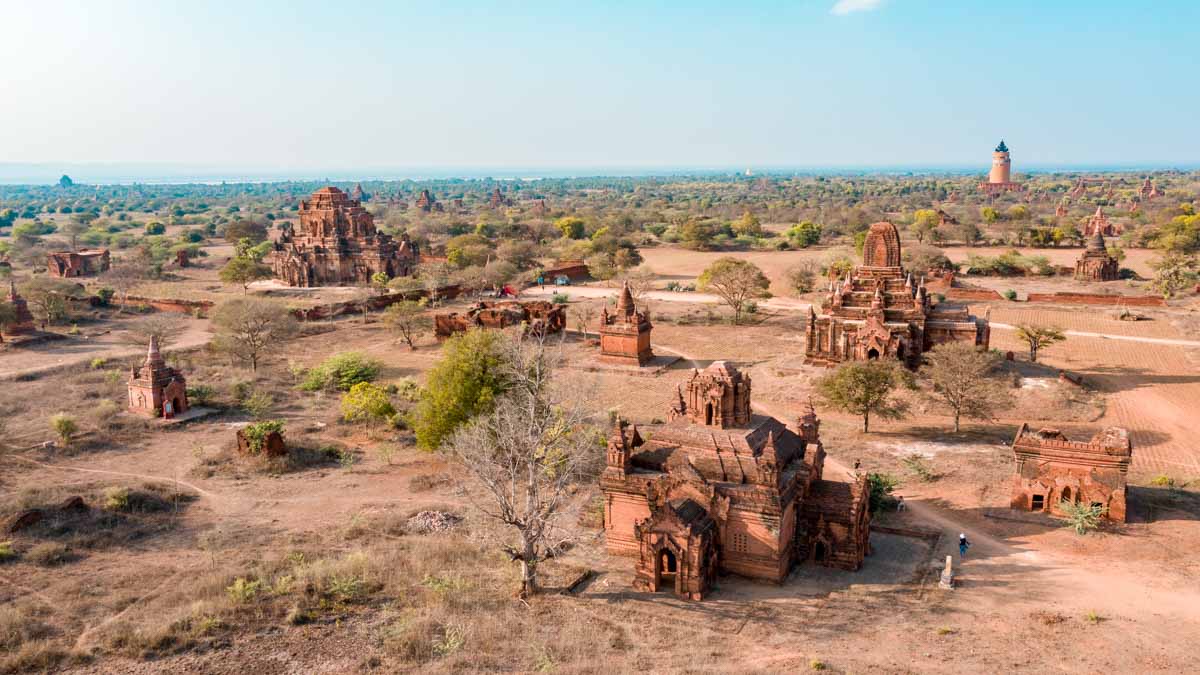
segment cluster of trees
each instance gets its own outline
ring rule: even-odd
[[[925,361],[916,376],[894,361],[845,362],[833,372],[817,381],[816,390],[834,408],[862,417],[864,434],[870,431],[870,419],[901,419],[909,414],[909,401],[896,396],[901,390],[918,390],[918,382],[924,382],[926,396],[950,412],[955,434],[961,430],[961,419],[990,420],[1012,404],[1011,385],[1001,375],[1002,356],[996,351],[981,351],[971,344],[954,342],[939,345],[925,356]],[[1015,334],[1029,347],[1030,360],[1035,362],[1040,351],[1067,338],[1059,328],[1021,324]]]

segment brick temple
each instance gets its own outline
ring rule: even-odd
[[[608,439],[606,465],[599,480],[604,496],[606,544],[609,553],[635,558],[635,589],[652,592],[667,592],[698,601],[710,592],[719,573],[731,573],[775,583],[783,583],[795,565],[806,562],[856,571],[869,551],[869,491],[865,475],[850,483],[823,480],[825,453],[819,437],[820,421],[811,407],[797,422],[797,433],[773,417],[753,414],[751,407],[751,378],[725,362],[717,361],[703,371],[695,371],[668,413],[668,423],[645,426],[646,435],[618,417]]]
[[[1096,210],[1093,215],[1089,217],[1084,226],[1083,231],[1083,237],[1089,237],[1098,234],[1105,236],[1119,236],[1123,231],[1123,227],[1109,221],[1101,206],[1097,206]]]
[[[186,390],[186,379],[178,370],[167,366],[160,352],[156,336],[151,336],[146,361],[140,366],[132,369],[128,383],[129,408],[130,412],[155,417],[169,418],[187,411],[189,407]]]
[[[846,277],[832,281],[820,316],[810,307],[806,333],[806,362],[827,365],[848,361],[862,361],[883,358],[897,359],[913,369],[920,364],[922,354],[938,344],[949,342],[968,342],[982,349],[988,349],[990,334],[989,321],[971,316],[964,306],[945,302],[933,303],[925,287],[924,280],[915,281],[901,269],[901,245],[897,228],[891,222],[879,222],[871,226],[864,244],[863,265],[856,268]]]
[[[110,253],[108,249],[84,249],[76,252],[66,251],[49,253],[47,257],[47,270],[51,276],[65,278],[73,278],[100,274],[110,269],[111,263]]]
[[[454,311],[436,314],[434,318],[435,336],[440,342],[457,333],[465,332],[473,327],[499,329],[524,325],[527,333],[538,336],[559,333],[566,327],[565,306],[545,301],[478,301],[465,312]]]
[[[1139,197],[1144,201],[1151,201],[1155,198],[1161,196],[1161,195],[1156,186],[1152,184],[1151,180],[1148,176],[1144,181],[1138,192]]]
[[[405,237],[399,243],[390,235],[376,231],[372,215],[364,209],[359,201],[351,198],[338,188],[332,186],[319,189],[307,200],[302,200],[299,207],[299,226],[294,229],[287,225],[276,243],[273,264],[275,277],[291,286],[308,287],[327,285],[369,284],[373,275],[381,272],[390,278],[412,275],[419,260],[417,247]]]
[[[602,362],[626,365],[645,366],[653,360],[654,356],[650,343],[651,325],[648,312],[637,311],[627,282],[624,282],[615,310],[611,315],[606,307],[602,309],[599,328],[600,340],[600,358]]]
[[[3,333],[10,336],[24,335],[34,333],[36,329],[33,316],[28,308],[27,302],[18,292],[14,281],[10,280],[10,286],[6,302],[12,306],[15,314],[15,320],[12,324],[8,324],[3,327]]]
[[[427,213],[432,212],[443,212],[445,207],[438,201],[431,191],[427,189],[423,189],[415,203],[415,208]]]
[[[1113,281],[1119,279],[1119,262],[1108,254],[1104,238],[1100,232],[1095,232],[1090,238],[1087,247],[1076,262],[1074,276],[1077,281]]]
[[[1062,515],[1061,502],[1089,505],[1100,505],[1106,509],[1105,518],[1115,522],[1126,522],[1126,489],[1127,475],[1132,459],[1132,449],[1127,430],[1110,426],[1087,442],[1071,441],[1057,429],[1042,429],[1033,433],[1027,424],[1022,424],[1012,442],[1016,462],[1011,501],[1013,509]]]

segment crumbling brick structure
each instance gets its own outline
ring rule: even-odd
[[[301,201],[299,209],[299,227],[295,230],[287,225],[276,244],[273,263],[275,277],[291,286],[307,287],[329,285],[368,284],[375,274],[382,273],[391,278],[411,275],[416,268],[419,257],[416,245],[404,237],[398,244],[391,236],[377,231],[370,213],[336,187],[325,187],[313,193],[310,199]]]
[[[1074,278],[1079,281],[1111,281],[1119,279],[1119,262],[1108,254],[1102,232],[1096,231],[1091,237],[1088,245],[1077,261],[1075,267]]]
[[[599,482],[604,495],[606,543],[610,554],[635,557],[635,588],[651,592],[664,591],[697,601],[709,593],[720,571],[781,584],[795,565],[805,561],[851,570],[858,569],[869,550],[869,490],[864,476],[849,485],[823,480],[824,450],[819,438],[819,419],[811,408],[799,419],[796,433],[774,418],[751,413],[751,379],[726,362],[715,362],[702,372],[695,372],[668,413],[669,422],[650,426],[644,438],[637,427],[617,418],[608,440],[606,465]]]
[[[261,454],[267,457],[282,457],[288,454],[287,448],[282,435],[280,431],[270,431],[264,435],[258,448],[254,448],[250,436],[246,434],[244,429],[239,429],[236,434],[237,451],[244,455],[254,455]]]
[[[651,362],[654,357],[650,343],[651,325],[648,312],[637,312],[627,281],[623,285],[614,314],[609,314],[607,306],[601,312],[599,332],[600,336],[600,361],[608,363],[643,366]]]
[[[435,335],[438,340],[444,340],[455,333],[464,332],[472,327],[491,328],[503,328],[525,325],[528,333],[534,335],[546,335],[560,332],[565,328],[566,320],[565,310],[563,306],[544,301],[503,301],[497,302],[479,301],[464,313],[451,312],[435,315]]]
[[[27,301],[18,293],[15,283],[11,279],[7,301],[13,308],[15,312],[15,321],[11,324],[3,326],[3,334],[11,336],[23,335],[35,332],[35,326],[34,319],[28,307]]]
[[[1116,427],[1109,427],[1092,438],[1090,442],[1071,441],[1057,429],[1042,429],[1033,433],[1027,424],[1022,424],[1012,442],[1017,467],[1013,480],[1011,508],[1018,510],[1045,512],[1061,516],[1061,503],[1100,505],[1106,509],[1105,518],[1115,522],[1126,522],[1126,489],[1127,475],[1132,459],[1132,449],[1127,430]]]
[[[189,407],[184,376],[177,370],[167,366],[159,350],[157,337],[151,336],[147,357],[142,365],[132,369],[128,383],[129,410],[135,413],[155,417],[169,418],[187,411]]]
[[[84,249],[77,252],[66,251],[49,253],[47,259],[47,266],[49,274],[54,277],[71,278],[100,274],[108,270],[111,265],[110,253],[108,249]]]
[[[913,368],[919,365],[923,353],[944,342],[966,342],[987,350],[990,338],[989,320],[973,317],[964,306],[946,302],[933,303],[925,287],[924,278],[915,284],[911,274],[905,275],[901,267],[901,245],[897,228],[891,222],[879,222],[871,226],[864,245],[864,264],[854,269],[846,278],[833,279],[820,316],[810,307],[806,331],[806,362],[827,365],[853,360],[860,361],[892,357]]]

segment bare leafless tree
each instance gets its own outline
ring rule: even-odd
[[[112,288],[119,299],[118,313],[122,312],[128,301],[128,295],[135,286],[148,276],[144,265],[129,258],[121,258],[113,261],[109,269],[102,276],[103,283]]]
[[[143,347],[149,344],[151,336],[157,337],[159,348],[165,350],[176,341],[186,328],[186,322],[178,315],[160,314],[153,314],[137,319],[128,326],[124,341],[130,344]]]
[[[502,549],[521,566],[520,598],[526,597],[538,591],[538,567],[572,537],[556,523],[578,482],[594,479],[603,457],[586,392],[575,382],[552,381],[552,375],[562,355],[548,347],[544,339],[513,335],[505,350],[504,366],[509,385],[492,410],[456,432],[442,447],[483,490],[475,502],[481,512],[511,532]]]
[[[582,336],[586,340],[588,336],[588,329],[596,315],[595,306],[585,301],[578,304],[572,311],[573,316],[576,321],[576,325]]]

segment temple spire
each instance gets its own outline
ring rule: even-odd
[[[152,334],[150,338],[146,362],[147,365],[152,366],[160,366],[165,364],[160,352],[157,336]]]
[[[618,314],[627,316],[634,313],[635,309],[634,302],[627,280],[623,282],[622,289],[617,305],[617,310]]]

